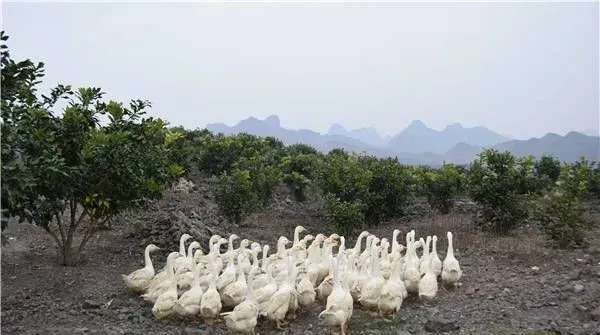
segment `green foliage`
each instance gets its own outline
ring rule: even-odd
[[[328,194],[325,196],[326,218],[327,222],[333,227],[338,234],[349,236],[356,228],[361,226],[365,220],[364,215],[364,205],[360,200],[352,201],[346,201],[336,197],[334,194]]]
[[[584,242],[585,229],[589,224],[585,217],[585,210],[583,206],[583,202],[587,191],[590,169],[588,164],[563,164],[558,180],[553,188],[537,201],[533,217],[541,223],[542,229],[550,241],[560,248],[580,245]]]
[[[382,220],[401,214],[406,205],[410,203],[414,196],[412,174],[411,168],[401,165],[396,158],[378,159],[371,156],[350,155],[340,149],[331,151],[326,155],[320,172],[319,185],[324,193],[329,199],[330,204],[326,206],[330,220],[341,218],[341,222],[334,224],[339,227],[344,226],[350,222],[356,223],[357,227],[363,224],[376,225]],[[329,213],[330,209],[338,211],[344,209],[354,211],[350,214],[354,217],[355,211],[361,210],[361,214],[357,216],[360,220],[349,221],[339,213]]]
[[[469,192],[473,200],[480,204],[483,208],[483,217],[486,222],[490,223],[495,231],[499,233],[506,233],[526,220],[528,215],[527,208],[528,194],[524,192],[530,187],[528,176],[532,172],[530,168],[531,164],[531,159],[518,160],[508,151],[502,152],[492,149],[487,149],[481,153],[472,165],[468,175]]]
[[[254,157],[263,157],[265,162],[269,164],[276,164],[281,159],[283,144],[279,141],[271,137],[264,138],[244,133],[228,136],[220,134],[203,142],[204,146],[199,158],[199,169],[211,175],[219,175],[224,171],[229,172],[240,159],[245,158],[250,159]]]
[[[593,162],[591,165],[591,173],[590,179],[588,185],[588,196],[596,199],[600,199],[600,162]]]
[[[551,187],[558,180],[561,170],[561,165],[560,161],[552,156],[547,155],[543,155],[539,160],[535,162],[535,172],[537,177],[540,181],[544,187]]]
[[[242,158],[236,165],[236,167],[249,171],[252,179],[252,188],[260,205],[265,207],[272,198],[275,186],[277,186],[281,178],[281,172],[278,167],[262,157],[253,157],[251,158]]]
[[[230,221],[238,224],[258,206],[259,201],[253,187],[252,179],[250,171],[246,170],[234,169],[231,173],[223,172],[215,190],[215,199],[222,214]]]
[[[380,159],[370,156],[362,156],[360,159],[361,165],[365,171],[370,171],[372,175],[369,184],[367,195],[362,199],[365,204],[365,217],[367,224],[372,226],[378,224],[381,220],[386,219],[402,214],[403,210],[412,200],[414,193],[412,189],[413,182],[411,176],[411,168],[401,165],[396,158],[390,158]]]
[[[309,150],[297,150],[295,148],[291,150],[286,150],[287,155],[282,159],[281,168],[283,175],[283,181],[290,187],[297,201],[304,201],[306,197],[305,191],[313,185],[316,178],[317,178],[320,167],[321,159],[317,153]]]
[[[342,201],[349,202],[353,202],[367,198],[371,181],[373,177],[372,171],[363,168],[357,155],[350,155],[342,150],[333,150],[327,154],[320,173],[319,180],[320,187],[325,194],[331,193]]]
[[[441,214],[446,214],[450,212],[454,205],[454,198],[462,191],[463,178],[456,166],[449,164],[445,164],[443,167],[437,170],[429,169],[422,169],[419,175],[419,183],[422,187],[422,191],[426,197],[429,204],[434,209],[439,210]]]
[[[3,221],[12,216],[18,216],[42,227],[51,235],[59,247],[64,265],[73,265],[89,240],[103,224],[122,211],[137,205],[145,199],[159,197],[162,190],[183,170],[167,160],[166,130],[164,121],[148,118],[142,118],[149,103],[140,100],[132,101],[128,108],[117,102],[106,102],[102,100],[103,94],[99,88],[82,88],[73,93],[69,86],[58,85],[49,95],[38,98],[36,88],[43,76],[43,64],[35,64],[28,60],[17,63],[10,59],[8,52],[2,52],[2,197]],[[67,106],[61,116],[55,116],[51,110],[60,99],[67,99]],[[79,246],[73,251],[75,236],[77,231],[83,231]],[[103,126],[100,117],[108,118],[107,124]],[[2,33],[2,42],[8,38]]]

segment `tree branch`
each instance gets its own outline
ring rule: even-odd
[[[88,242],[97,230],[98,225],[98,221],[92,216],[90,216],[90,224],[87,230],[86,230],[83,238],[78,249],[78,254],[80,254],[83,250]],[[106,220],[102,221],[105,222]]]
[[[52,237],[57,244],[58,247],[62,249],[64,245],[59,239],[55,232],[51,230],[49,225],[47,226],[43,226],[44,230],[46,230]]]
[[[61,238],[62,241],[65,241],[65,235],[63,227],[63,222],[61,218],[61,213],[57,213],[56,215],[57,221],[57,225],[58,225]]]

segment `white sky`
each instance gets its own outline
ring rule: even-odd
[[[398,133],[415,118],[438,130],[455,121],[468,126],[482,125],[501,133],[521,138],[543,135],[548,132],[563,134],[569,131],[598,129],[599,119],[599,19],[599,2],[579,3],[408,3],[247,3],[27,3],[3,2],[2,7],[2,27],[10,37],[9,47],[13,57],[44,61],[47,66],[46,84],[66,83],[76,86],[99,86],[111,96],[123,100],[134,98],[150,99],[153,104],[152,113],[189,128],[202,127],[211,122],[234,123],[250,116],[261,118],[277,113],[286,128],[307,128],[325,133],[332,122],[339,122],[347,128],[374,126],[382,133]]]

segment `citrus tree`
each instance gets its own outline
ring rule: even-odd
[[[525,193],[529,184],[524,178],[530,175],[532,164],[528,158],[522,165],[509,151],[500,152],[494,149],[487,149],[480,153],[477,159],[473,162],[468,175],[468,190],[472,199],[482,206],[482,212],[484,220],[492,225],[495,231],[499,233],[506,233],[526,220],[528,215],[527,204],[528,197]]]
[[[419,184],[421,189],[420,191],[425,195],[430,206],[444,214],[449,213],[454,205],[454,199],[462,191],[462,177],[457,167],[451,164],[445,164],[439,169],[427,169],[423,168],[419,170]]]
[[[564,164],[561,169],[558,179],[553,188],[546,191],[545,195],[538,200],[534,209],[534,218],[540,222],[542,229],[550,241],[557,246],[562,248],[580,245],[583,243],[586,229],[590,224],[585,215],[585,209],[583,205],[585,198],[592,170],[585,160],[580,161],[572,164]]]
[[[2,32],[2,130],[2,217],[4,223],[10,217],[20,217],[45,229],[57,244],[62,265],[74,265],[90,240],[102,225],[119,213],[140,204],[146,199],[157,198],[173,179],[183,172],[182,167],[169,163],[166,123],[159,119],[144,118],[145,110],[149,105],[147,101],[133,100],[127,107],[118,102],[102,100],[104,93],[98,88],[84,88],[74,91],[68,86],[60,85],[53,89],[49,96],[38,96],[36,88],[44,74],[44,64],[26,60],[18,63],[12,60],[4,43],[9,38]],[[53,109],[61,99],[67,103],[61,115],[55,115]]]

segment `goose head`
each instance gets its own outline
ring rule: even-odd
[[[312,235],[309,234],[305,235],[301,241],[302,242],[304,242],[306,244],[311,241],[315,239],[316,238]]]
[[[201,247],[200,243],[196,241],[193,241],[188,247],[188,251],[187,256],[192,258],[194,249],[197,249]]]
[[[242,251],[248,247],[252,242],[251,240],[247,239],[243,239],[240,243],[240,247],[238,248],[242,249]]]
[[[209,240],[209,249],[210,251],[210,247],[215,244],[215,243],[221,239],[221,236],[214,234],[216,235],[212,235]]]
[[[299,225],[295,228],[294,233],[294,243],[298,243],[299,241],[299,235],[301,232],[308,231],[303,226]]]
[[[344,236],[340,236],[340,243],[338,251],[339,254],[343,254],[343,253],[345,250],[345,238]]]
[[[192,236],[186,233],[184,233],[180,238],[180,249],[179,251],[181,255],[185,256],[185,242],[188,240],[192,238]]]
[[[160,250],[162,249],[154,244],[149,244],[148,246],[147,244],[146,250],[149,252],[153,252],[159,250]]]

